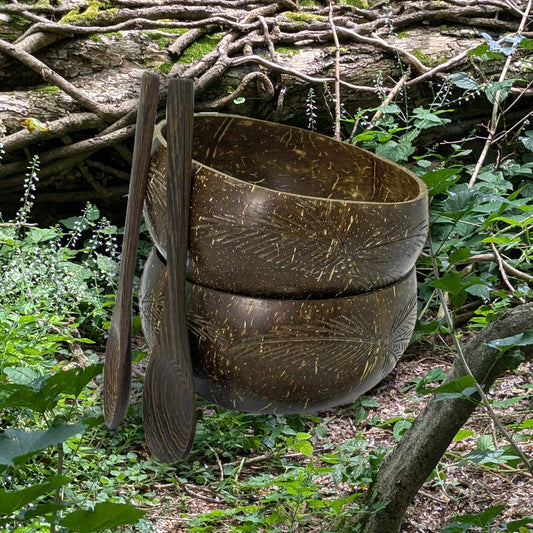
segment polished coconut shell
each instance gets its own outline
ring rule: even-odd
[[[242,117],[214,114],[199,114],[195,116],[193,157],[195,161],[190,212],[188,279],[207,287],[251,296],[272,297],[327,297],[364,292],[388,285],[407,276],[412,269],[425,241],[428,223],[427,191],[423,182],[411,172],[396,164],[352,145],[306,130]],[[161,145],[153,152],[145,209],[149,229],[159,252],[166,258],[167,215],[166,210],[166,147]]]
[[[232,294],[189,283],[187,289],[187,318],[196,390],[201,395],[227,408],[253,412],[286,413],[312,412],[351,402],[374,386],[390,372],[408,344],[416,320],[416,277],[413,270],[391,286],[355,296],[313,300],[263,299]],[[143,329],[149,344],[153,345],[160,327],[166,282],[166,265],[153,250],[144,269],[140,298]]]

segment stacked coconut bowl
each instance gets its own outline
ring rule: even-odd
[[[351,402],[383,379],[392,369],[409,342],[416,318],[416,281],[414,265],[424,243],[428,227],[427,191],[423,182],[403,167],[356,147],[310,131],[237,116],[207,113],[194,115],[193,170],[190,205],[190,225],[187,266],[187,321],[196,393],[232,410],[276,413],[308,413]],[[167,154],[164,142],[155,142],[149,173],[144,214],[155,245],[144,269],[140,298],[143,329],[150,346],[157,340],[164,303],[168,224],[166,198]]]

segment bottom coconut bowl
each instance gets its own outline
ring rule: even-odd
[[[407,346],[414,327],[416,315],[416,278],[414,270],[400,281],[378,290],[354,296],[329,299],[290,300],[253,298],[217,291],[193,284],[187,285],[187,318],[196,392],[207,399],[227,408],[251,412],[282,413],[300,413],[317,411],[350,403],[382,380],[392,369]],[[141,314],[144,334],[152,347],[161,322],[166,272],[166,266],[153,249],[145,267],[141,287]]]

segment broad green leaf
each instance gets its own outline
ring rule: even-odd
[[[96,504],[93,510],[80,510],[72,512],[60,521],[60,525],[68,528],[72,531],[78,533],[92,533],[114,528],[124,525],[131,525],[135,524],[145,515],[144,511],[137,509],[134,505],[105,502]]]
[[[506,531],[511,532],[528,533],[532,532],[530,528],[526,528],[525,526],[533,525],[533,517],[529,516],[530,517],[525,517],[521,519],[509,522],[506,525]]]
[[[457,442],[461,441],[469,437],[474,435],[474,431],[472,430],[466,430],[462,429],[457,432],[457,433],[454,438],[454,441]]]
[[[449,76],[449,79],[452,84],[460,88],[470,90],[476,90],[480,88],[480,84],[472,78],[465,72],[457,72],[459,73],[454,73]]]
[[[290,448],[295,450],[299,452],[308,457],[312,457],[313,455],[313,447],[311,443],[307,440],[295,440],[294,442],[290,444]]]
[[[489,50],[489,46],[486,44],[481,44],[474,48],[469,50],[467,53],[468,56],[473,56],[480,57],[484,56],[487,51]]]
[[[485,90],[485,93],[490,103],[494,105],[498,91],[501,91],[498,99],[498,103],[503,102],[507,97],[512,86],[516,80],[512,79],[508,79],[500,82],[489,82]]]
[[[525,132],[525,136],[520,136],[519,139],[522,142],[526,149],[533,151],[533,130],[527,130],[529,131]]]
[[[515,346],[525,346],[533,344],[533,329],[529,329],[517,335],[503,338],[488,342],[487,346],[499,349],[512,347]]]
[[[391,140],[383,144],[379,144],[376,148],[376,154],[386,158],[394,162],[402,162],[407,161],[408,157],[414,153],[415,149],[410,142],[398,142]]]
[[[86,428],[86,424],[81,422],[74,424],[63,424],[57,425],[45,430],[29,432],[22,430],[9,429],[0,435],[0,465],[12,466],[20,462],[24,457],[45,449],[50,446],[58,444],[77,434],[82,433]]]
[[[460,378],[449,383],[444,384],[430,391],[431,392],[442,394],[443,393],[463,393],[470,390],[471,388],[475,388],[476,380],[471,376],[467,375]]]
[[[448,272],[442,276],[438,279],[431,282],[430,284],[432,287],[439,288],[443,290],[452,294],[457,294],[464,290],[463,280],[460,274],[455,272]]]
[[[40,413],[44,413],[52,409],[56,404],[61,394],[72,395],[77,397],[91,380],[102,372],[103,365],[97,364],[84,368],[75,368],[65,371],[59,371],[55,374],[46,378],[40,377],[25,385],[18,385],[14,384],[0,385],[0,389],[4,394],[10,393],[3,401],[4,407],[19,408],[28,408]]]
[[[58,487],[63,486],[70,482],[70,479],[64,476],[51,476],[45,483],[37,484],[27,488],[16,491],[10,491],[0,490],[0,516],[9,516],[15,511],[25,506],[39,497],[50,493]]]
[[[474,296],[478,296],[486,300],[490,300],[490,288],[487,284],[481,283],[477,283],[472,285],[465,287],[465,291],[470,294]]]
[[[397,441],[401,441],[400,440],[404,434],[412,425],[412,421],[405,419],[401,419],[396,422],[393,427],[393,435]]]
[[[460,169],[456,167],[449,167],[428,172],[422,175],[421,178],[426,184],[429,190],[430,195],[435,195],[443,192],[446,190],[460,178]]]
[[[458,249],[453,251],[449,256],[448,260],[451,265],[464,261],[470,258],[472,254],[470,249],[468,248],[460,248]]]
[[[466,514],[453,517],[453,522],[449,523],[440,533],[445,533],[453,531],[462,531],[455,529],[448,529],[457,525],[476,526],[481,528],[485,528],[493,522],[497,516],[499,516],[505,508],[505,505],[500,505],[491,507],[480,513],[474,514]],[[466,529],[461,530],[463,531],[470,530],[470,526]]]

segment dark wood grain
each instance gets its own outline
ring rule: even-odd
[[[141,218],[147,180],[154,125],[157,109],[159,86],[159,76],[154,73],[145,72],[142,79],[129,190],[117,295],[106,348],[104,376],[104,413],[106,424],[109,428],[116,428],[122,421],[128,409],[131,385],[131,313],[133,284]]]
[[[176,79],[170,81],[168,93],[167,108],[168,180],[167,192],[168,223],[167,245],[170,255],[161,330],[151,356],[145,377],[143,411],[143,417],[147,444],[156,457],[163,462],[173,462],[184,458],[188,454],[194,438],[196,418],[195,413],[196,408],[192,368],[185,315],[185,277],[188,241],[188,226],[189,204],[192,163],[192,144],[194,109],[194,85],[192,80]]]

